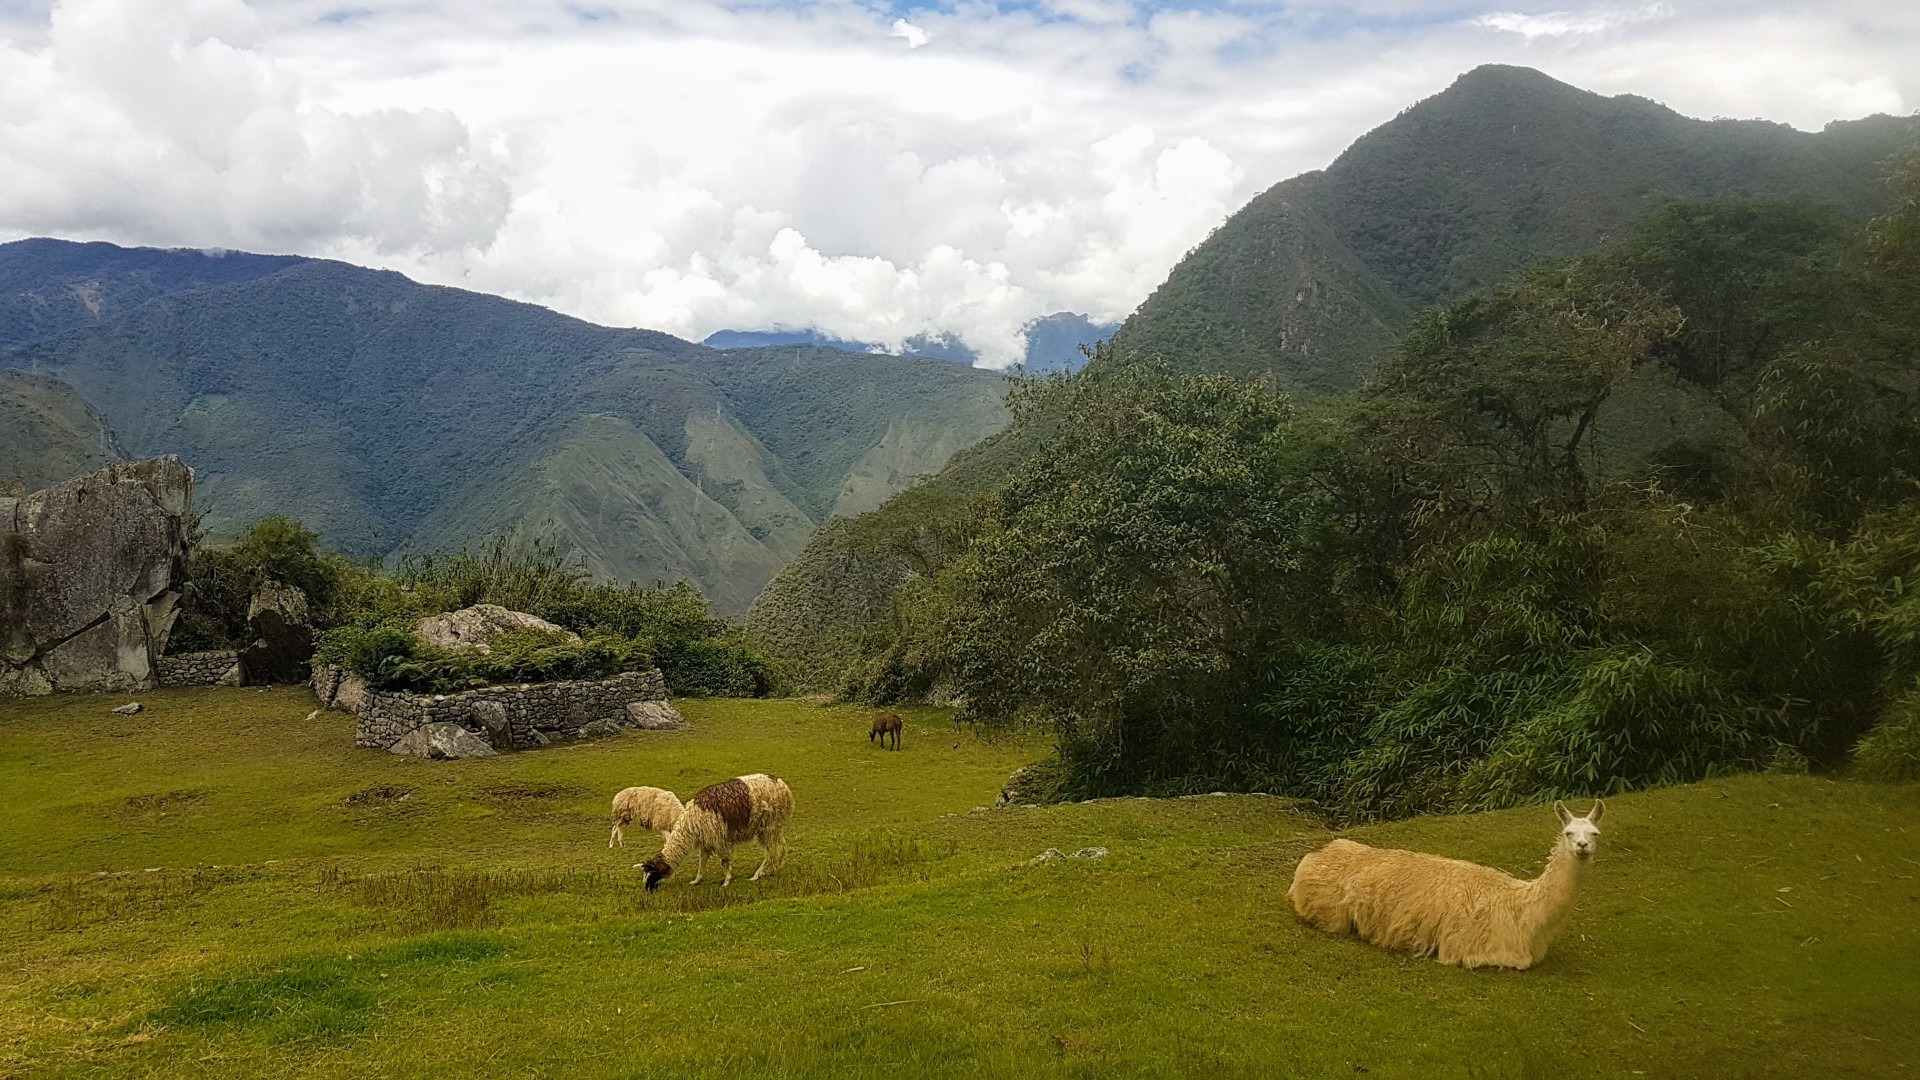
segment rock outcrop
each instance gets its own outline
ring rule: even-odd
[[[498,752],[484,739],[458,724],[450,722],[440,722],[424,725],[409,732],[387,749],[392,753],[430,758],[434,760],[453,760],[472,757],[493,756]]]
[[[478,604],[461,610],[425,618],[418,626],[419,637],[427,644],[446,649],[473,649],[482,653],[489,652],[492,643],[502,634],[517,631],[530,631],[563,636],[571,641],[579,641],[579,636],[540,617],[491,604]]]
[[[124,692],[156,685],[156,660],[177,617],[181,583],[185,580],[188,524],[192,510],[192,471],[171,456],[118,465],[17,498],[0,498],[0,696],[24,696],[76,690]]]
[[[250,643],[241,653],[240,660],[247,681],[253,684],[296,683],[308,680],[314,643],[307,598],[299,588],[270,581],[261,584],[250,600],[248,616]]]

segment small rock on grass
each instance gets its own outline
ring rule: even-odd
[[[134,715],[143,711],[144,706],[138,702],[131,702],[126,704],[116,707],[111,710],[114,714],[123,715]]]
[[[1039,865],[1060,859],[1070,858],[1083,859],[1098,859],[1109,855],[1109,849],[1105,847],[1086,847],[1067,854],[1056,848],[1050,848],[1028,861],[1028,865]]]

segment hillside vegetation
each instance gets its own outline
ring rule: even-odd
[[[1360,139],[1328,169],[1283,182],[1254,200],[1191,253],[1118,334],[1106,356],[1156,359],[1172,372],[1257,376],[1301,406],[1351,391],[1393,356],[1420,310],[1507,281],[1542,258],[1621,250],[1674,199],[1729,200],[1777,212],[1707,218],[1686,260],[1663,265],[1643,241],[1645,288],[1672,299],[1694,338],[1722,340],[1724,351],[1778,348],[1811,297],[1783,294],[1781,265],[1807,259],[1897,200],[1886,185],[1893,158],[1913,135],[1913,121],[1880,116],[1807,135],[1774,123],[1691,120],[1643,98],[1592,95],[1527,69],[1488,65]],[[1033,408],[1019,424],[922,486],[861,519],[822,533],[757,599],[748,619],[756,634],[789,657],[807,685],[864,695],[890,684],[915,694],[931,688],[909,678],[902,588],[963,547],[980,499],[1004,488],[1021,462],[1043,453],[1061,418]],[[1657,362],[1633,365],[1606,388],[1579,439],[1583,471],[1599,482],[1623,481],[1694,455],[1736,456],[1748,439],[1734,415],[1751,404]]]
[[[0,495],[27,493],[99,469],[124,457],[104,417],[64,383],[54,378],[0,368]]]
[[[1816,135],[1765,121],[1693,120],[1642,97],[1600,97],[1529,69],[1488,64],[1461,76],[1452,86],[1361,138],[1326,169],[1286,180],[1254,199],[1193,250],[1124,325],[1114,340],[1122,351],[1161,358],[1181,370],[1267,375],[1303,399],[1351,390],[1372,370],[1418,311],[1502,282],[1537,260],[1592,252],[1670,199],[1809,199],[1859,219],[1886,207],[1885,164],[1914,136],[1914,120],[1882,116],[1832,124]]]
[[[1018,447],[1000,484],[934,482],[831,534],[839,563],[809,551],[758,601],[753,629],[848,698],[962,700],[968,718],[1001,729],[1040,724],[1058,737],[1059,753],[1025,781],[1036,798],[1253,789],[1314,799],[1342,820],[1481,808],[1696,779],[1729,769],[1860,767],[1885,776],[1920,776],[1920,668],[1913,571],[1920,551],[1920,156],[1896,173],[1891,212],[1868,222],[1806,200],[1667,204],[1597,255],[1543,264],[1418,317],[1361,390],[1304,406],[1269,381],[1201,374],[1108,348],[1082,374],[1020,383],[1013,427],[993,445]],[[818,602],[837,591],[795,578],[813,570],[859,579],[865,613]],[[782,630],[794,615],[827,632]]]
[[[0,315],[0,365],[61,378],[104,414],[129,455],[178,453],[197,470],[197,498],[212,533],[230,535],[267,513],[287,513],[311,524],[329,544],[368,555],[465,547],[514,525],[537,528],[549,521],[590,570],[613,580],[691,580],[724,612],[739,612],[837,506],[856,511],[873,505],[1005,423],[999,376],[950,364],[791,347],[716,352],[655,332],[603,328],[530,306],[331,262],[143,251],[32,240],[0,248],[0,283],[11,287]]]
[[[940,712],[910,708],[900,753],[869,747],[866,712],[794,702],[683,701],[690,731],[628,734],[576,748],[447,763],[351,749],[351,718],[312,710],[304,691],[151,693],[140,717],[113,716],[92,696],[0,704],[0,1074],[45,1077],[212,1073],[258,1076],[840,1076],[874,1071],[916,1076],[1385,1077],[1900,1077],[1920,1062],[1920,873],[1904,841],[1920,832],[1915,789],[1776,775],[1735,778],[1610,800],[1601,845],[1566,929],[1543,964],[1529,972],[1461,971],[1313,931],[1293,917],[1284,893],[1296,860],[1331,834],[1285,799],[1236,796],[986,809],[1006,772],[1041,748],[953,736]],[[670,881],[649,895],[632,867],[659,842],[631,828],[626,849],[607,849],[607,800],[625,784],[656,783],[681,793],[756,768],[787,778],[796,797],[788,863],[774,878],[748,883],[758,849],[739,850],[732,887]],[[1555,835],[1549,808],[1496,812],[1355,829],[1356,839],[1472,859],[1531,876]],[[1108,855],[1028,864],[1041,852],[1097,846]]]

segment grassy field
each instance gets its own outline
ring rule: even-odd
[[[98,696],[0,703],[0,1075],[525,1076],[847,1076],[1898,1077],[1920,1073],[1920,790],[1785,776],[1744,777],[1616,799],[1569,930],[1533,972],[1464,972],[1319,934],[1293,920],[1284,893],[1294,861],[1330,834],[1279,799],[1230,796],[987,810],[1005,774],[1040,748],[960,737],[937,712],[911,712],[902,753],[869,748],[865,713],[801,702],[682,702],[693,728],[471,762],[433,763],[350,749],[350,720],[335,714],[310,720],[303,690],[151,692],[145,714],[119,718]],[[797,796],[789,866],[771,882],[747,883],[759,850],[743,848],[732,888],[673,880],[649,896],[632,869],[657,843],[636,829],[625,852],[606,849],[606,802],[621,785],[653,782],[687,795],[703,783],[761,769],[787,777]],[[1357,829],[1357,836],[1537,872],[1557,828],[1545,807]],[[1111,855],[1028,864],[1038,852],[1096,845]]]

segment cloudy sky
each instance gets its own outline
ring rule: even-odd
[[[1357,136],[1481,62],[1524,63],[1596,92],[1643,94],[1693,116],[1761,117],[1815,130],[1832,119],[1920,109],[1920,1],[1900,0],[1637,2],[1414,0],[966,1],[922,4],[838,0],[0,0],[0,241],[30,235],[323,255],[540,303],[602,323],[651,327],[697,339],[716,329],[817,328],[838,337],[894,343],[919,332],[953,332],[996,365],[1016,359],[1025,321],[1061,309],[1116,321],[1138,304],[1182,254],[1253,194],[1288,176],[1324,165]]]

